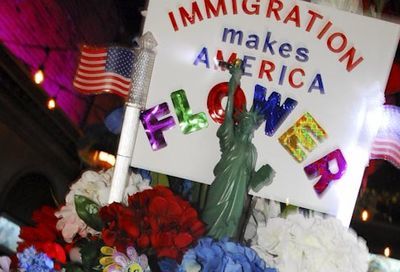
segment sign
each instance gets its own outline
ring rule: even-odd
[[[376,129],[379,109],[383,102],[385,87],[399,37],[399,26],[394,24],[300,1],[266,0],[230,0],[158,1],[152,0],[149,4],[144,30],[153,33],[159,45],[146,110],[141,117],[142,125],[139,131],[132,162],[133,166],[209,184],[213,181],[213,169],[220,157],[218,138],[216,132],[223,117],[224,94],[230,74],[218,65],[219,60],[230,61],[240,57],[244,63],[244,75],[241,81],[242,95],[236,98],[237,108],[246,103],[249,110],[253,103],[264,108],[266,120],[256,132],[253,142],[258,150],[257,168],[268,162],[277,173],[272,183],[253,195],[284,202],[334,215],[348,225],[350,221],[365,167],[368,162],[370,145]]]

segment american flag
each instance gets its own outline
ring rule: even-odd
[[[372,145],[370,159],[382,159],[388,161],[394,165],[395,167],[400,168],[400,107],[392,105],[384,105],[384,112],[381,121],[380,127]]]
[[[79,91],[86,94],[114,93],[124,97],[128,95],[131,80],[131,76],[134,56],[133,51],[127,48],[120,47],[98,48],[86,46],[81,47],[81,54],[77,71],[73,83],[74,87]]]

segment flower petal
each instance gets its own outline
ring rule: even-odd
[[[158,215],[163,215],[167,213],[167,210],[169,206],[168,204],[169,204],[167,200],[165,198],[157,196],[152,199],[150,204],[149,207],[149,211],[151,214]]]
[[[128,265],[129,264],[129,260],[127,256],[124,254],[116,251],[113,255],[114,256],[112,256],[115,262],[116,263],[121,266],[124,267]]]
[[[128,258],[132,261],[137,262],[138,258],[138,255],[136,249],[133,247],[128,247],[126,251],[127,253]]]
[[[174,240],[174,244],[179,248],[185,248],[189,246],[193,241],[193,237],[188,233],[181,233],[177,235]]]

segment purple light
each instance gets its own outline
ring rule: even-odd
[[[79,7],[75,5],[61,1],[29,1],[1,0],[0,5],[0,39],[8,50],[17,58],[28,66],[28,71],[32,77],[39,67],[43,64],[45,78],[41,86],[48,95],[57,99],[57,103],[75,125],[79,124],[83,119],[88,106],[83,97],[73,88],[72,83],[76,70],[79,52],[79,45],[84,41],[100,44],[105,44],[115,38],[115,32],[108,30],[93,30],[89,34],[80,29],[81,14],[77,14]],[[99,14],[95,12],[85,15],[85,23],[96,22],[105,18],[98,18]],[[115,27],[119,21],[110,16],[110,24]],[[46,46],[50,49],[46,57]],[[91,29],[96,28],[95,25],[89,25]]]

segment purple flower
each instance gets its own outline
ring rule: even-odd
[[[47,272],[54,272],[54,263],[46,254],[42,253],[38,253],[33,246],[27,248],[21,253],[17,253],[17,255],[19,262],[19,268],[23,269],[23,271]]]
[[[178,271],[193,271],[224,272],[222,271],[231,272],[276,272],[275,269],[266,267],[265,263],[257,254],[253,249],[240,245],[239,243],[231,242],[226,239],[219,241],[215,241],[210,238],[204,238],[199,240],[197,246],[187,251],[183,258],[182,263],[178,269]]]

